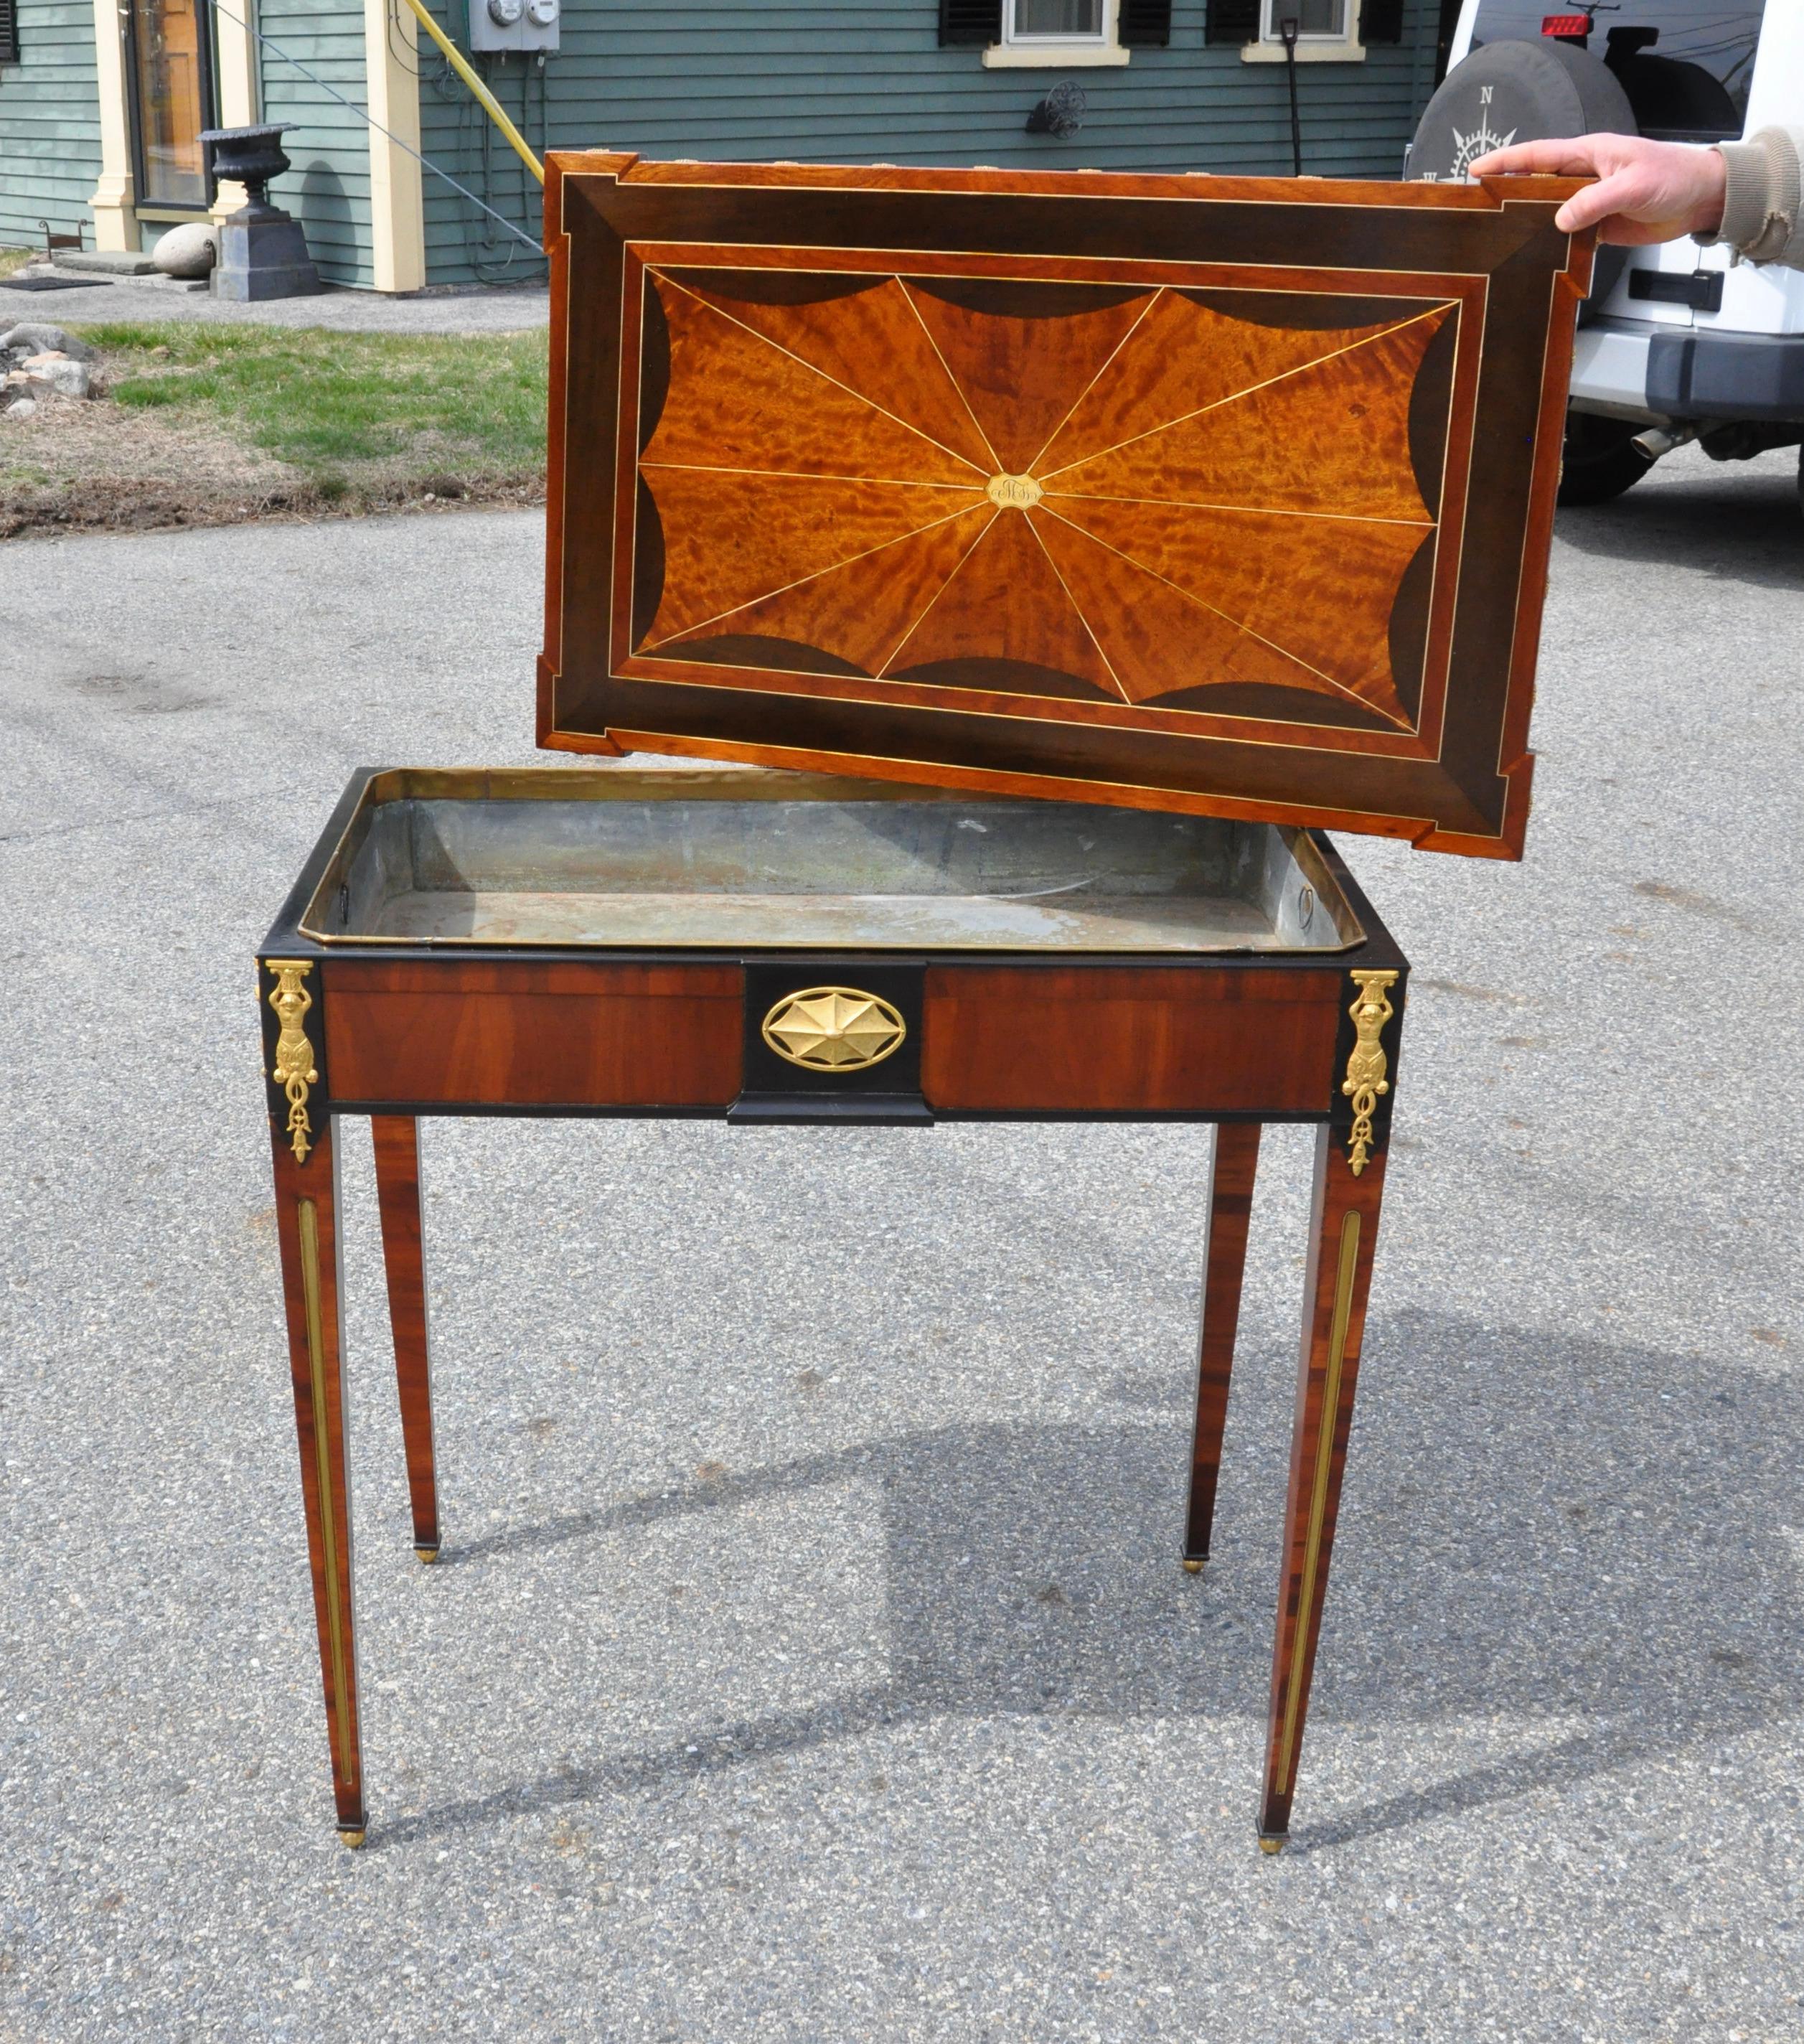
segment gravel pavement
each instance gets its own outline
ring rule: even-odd
[[[77,286],[78,272],[54,272],[68,279],[72,288],[36,292],[10,290],[0,282],[0,328],[25,320],[58,324],[181,320],[374,332],[470,334],[516,332],[547,325],[549,290],[544,284],[463,288],[398,296],[338,287],[314,296],[248,303],[215,298],[207,286],[159,276],[102,279]],[[522,266],[530,269],[535,260],[530,250],[521,248]]]
[[[469,513],[18,544],[0,549],[0,2038],[10,2043],[469,2039],[637,2044],[1116,2044],[1116,2039],[1775,2044],[1804,2038],[1804,1333],[1798,1258],[1804,541],[1787,455],[1725,470],[1681,454],[1621,504],[1562,517],[1543,664],[1536,816],[1520,867],[1341,840],[1416,965],[1384,1231],[1293,1850],[1265,1859],[1253,1835],[1301,1275],[1308,1133],[1274,1131],[1260,1189],[1216,1554],[1201,1579],[1176,1567],[1208,1134],[1161,1127],[749,1132],[697,1123],[427,1124],[428,1220],[447,1553],[430,1572],[412,1557],[364,1127],[344,1142],[370,1843],[347,1855],[333,1835],[258,1078],[251,952],[355,765],[528,761],[542,526],[532,513]]]

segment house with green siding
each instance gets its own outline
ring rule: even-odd
[[[1443,0],[668,0],[655,9],[616,0],[428,0],[533,149],[603,146],[662,158],[1290,173],[1334,177],[1392,177],[1437,76]],[[209,126],[284,121],[293,167],[271,194],[301,221],[323,275],[344,285],[392,291],[538,278],[543,260],[478,205],[539,236],[537,183],[400,0],[0,0],[0,247],[41,241],[44,225],[102,249],[141,250],[176,221],[224,217],[244,194],[212,179],[198,133]],[[1033,117],[1052,88],[1067,83],[1082,92],[1079,125],[1061,134]]]

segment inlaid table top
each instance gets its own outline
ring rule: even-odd
[[[547,196],[555,267],[551,559],[540,736],[549,745],[671,750],[1023,793],[1376,830],[1449,850],[1515,855],[1528,813],[1526,731],[1573,311],[1589,256],[1550,224],[1563,184],[1510,180],[1510,189],[644,165],[624,157],[556,159]]]

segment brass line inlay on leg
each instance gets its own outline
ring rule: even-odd
[[[317,1208],[314,1201],[303,1199],[298,1205],[298,1222],[313,1413],[313,1431],[317,1486],[323,1531],[322,1539],[333,1707],[342,1748],[350,1735],[343,1618],[339,1577],[336,1503],[327,1432],[326,1394]]]
[[[1373,1134],[1373,1119],[1379,1098],[1388,1092],[1388,1060],[1380,1041],[1382,1031],[1395,1013],[1387,992],[1399,977],[1396,970],[1365,970],[1349,974],[1358,991],[1349,1009],[1357,1034],[1341,1091],[1353,1102],[1354,1120],[1349,1140],[1349,1168],[1355,1177],[1361,1174],[1369,1158]]]
[[[1361,1215],[1356,1210],[1345,1213],[1341,1224],[1338,1264],[1297,1613],[1297,1622],[1284,1704],[1274,1790],[1280,1795],[1288,1792],[1315,1583],[1318,1571],[1340,1393],[1361,1228]]]

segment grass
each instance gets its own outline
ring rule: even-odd
[[[0,247],[0,279],[10,276],[28,263],[36,252],[29,248]]]
[[[180,322],[86,324],[75,330],[101,351],[112,399],[125,409],[214,423],[235,439],[293,467],[328,501],[361,493],[385,501],[440,482],[442,494],[472,494],[493,486],[543,486],[546,432],[547,345],[543,332],[496,336],[404,335]]]

